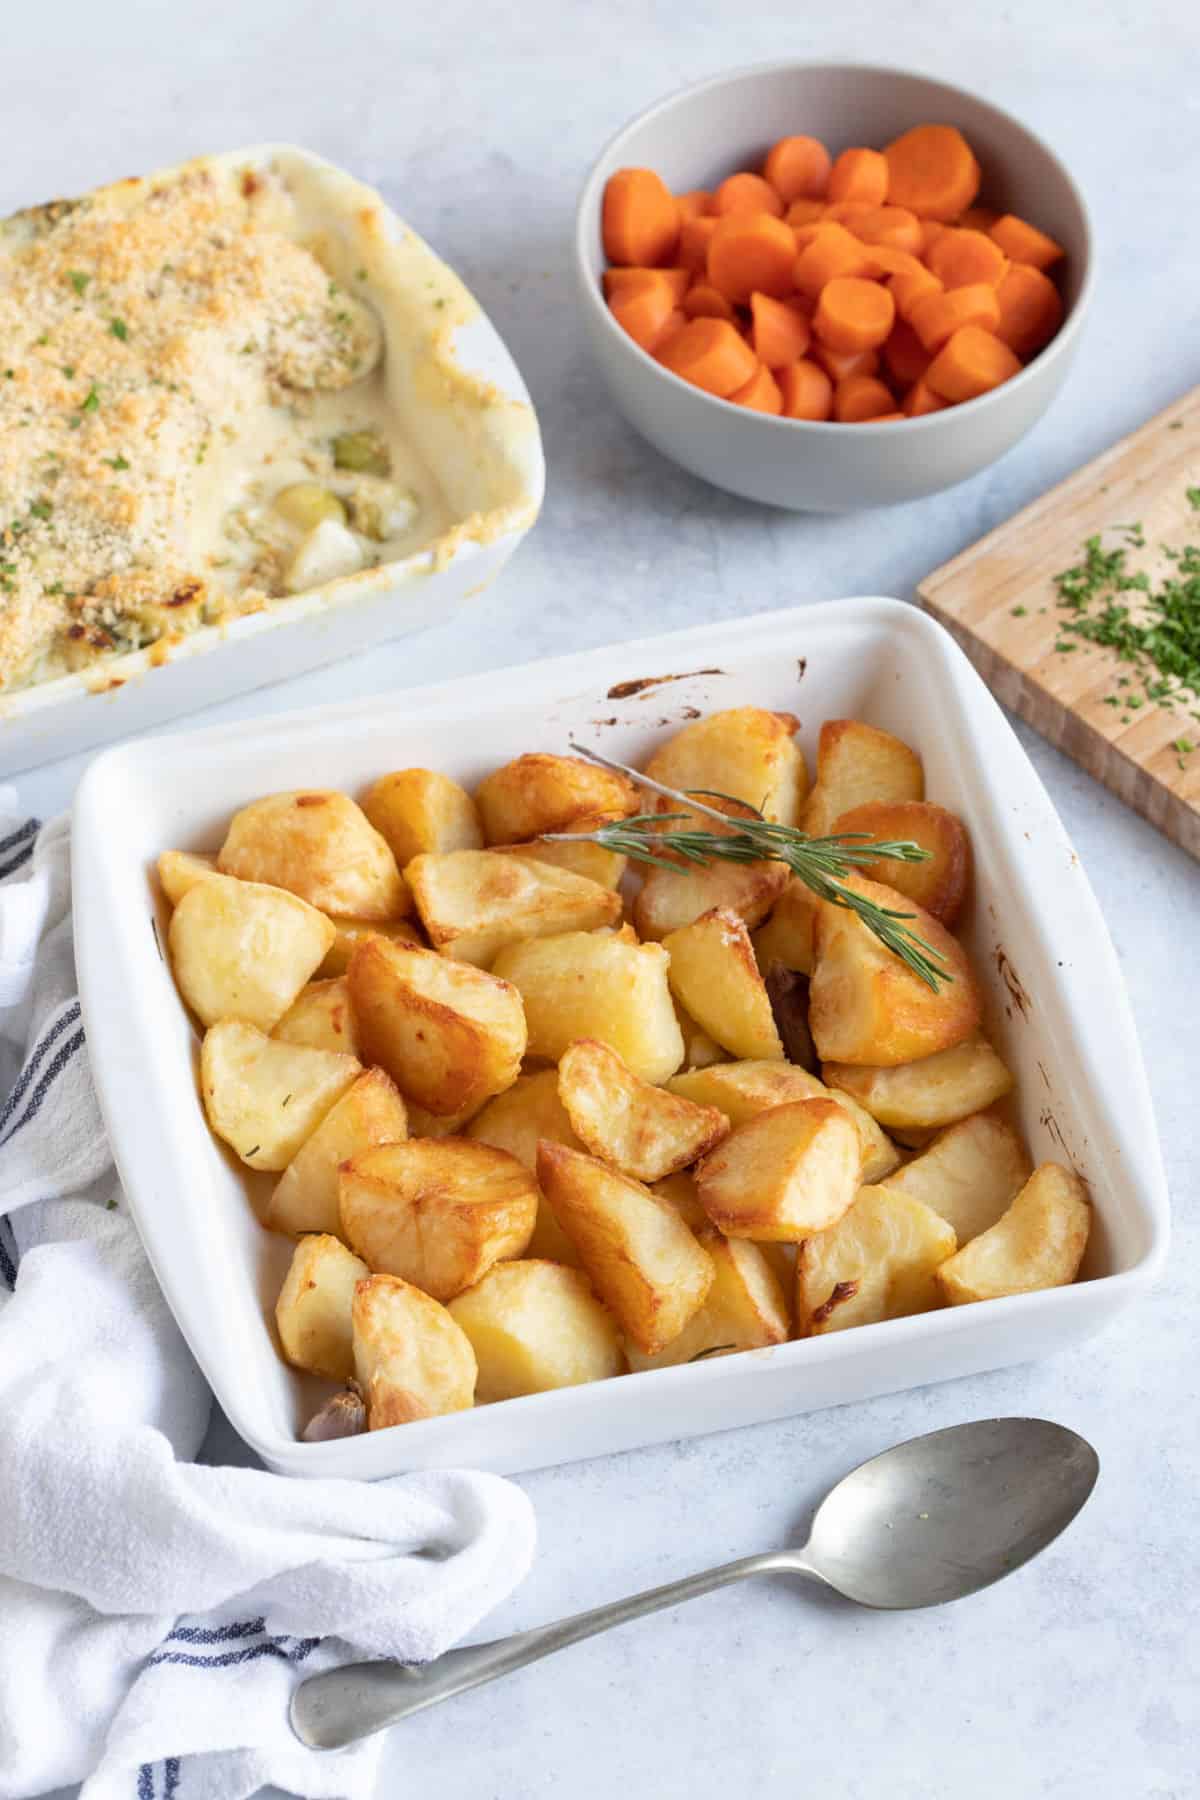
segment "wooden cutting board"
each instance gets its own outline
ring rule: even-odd
[[[1200,696],[1170,708],[1147,701],[1135,708],[1107,703],[1110,695],[1144,694],[1144,680],[1111,649],[1070,638],[1078,647],[1065,655],[1054,650],[1066,612],[1060,608],[1053,577],[1081,560],[1086,539],[1099,532],[1105,549],[1125,546],[1130,570],[1145,569],[1155,584],[1173,566],[1161,548],[1200,543],[1200,512],[1191,507],[1185,490],[1200,485],[1200,393],[1198,387],[923,581],[917,591],[923,606],[951,631],[998,698],[1186,851],[1200,856]],[[1126,526],[1141,524],[1145,548],[1133,547]],[[1175,748],[1181,738],[1199,746],[1191,754]],[[1116,685],[1123,674],[1131,678],[1125,689]]]

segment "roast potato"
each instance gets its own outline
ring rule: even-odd
[[[685,725],[651,756],[644,773],[668,787],[695,793],[707,803],[713,793],[737,799],[760,811],[769,820],[791,826],[797,825],[807,789],[807,774],[803,757],[794,737],[800,721],[792,714],[771,712],[751,705],[717,711]],[[655,800],[658,811],[674,810],[673,803],[663,797]]]
[[[974,1238],[938,1269],[938,1279],[947,1302],[956,1305],[1071,1284],[1077,1275],[1087,1244],[1092,1217],[1086,1184],[1072,1171],[1051,1162],[1038,1166],[997,1223]]]
[[[669,1089],[701,1104],[718,1107],[735,1127],[776,1106],[812,1098],[828,1098],[843,1106],[852,1119],[859,1133],[863,1160],[859,1178],[863,1182],[878,1181],[895,1169],[901,1160],[899,1152],[870,1114],[849,1095],[832,1089],[807,1071],[787,1063],[751,1060],[735,1063],[724,1063],[671,1078]]]
[[[743,1350],[761,1348],[785,1341],[790,1334],[789,1307],[765,1247],[744,1239],[727,1239],[710,1226],[701,1229],[698,1240],[713,1262],[714,1277],[705,1302],[680,1333],[663,1351],[649,1357],[632,1345],[627,1349],[631,1372],[678,1365]]]
[[[718,908],[670,935],[663,941],[670,958],[669,983],[677,999],[715,1041],[736,1056],[764,1060],[782,1060],[784,1054],[766,989],[756,961],[747,927],[736,914]]]
[[[575,1133],[591,1153],[642,1182],[651,1183],[695,1161],[724,1137],[730,1127],[724,1114],[644,1081],[632,1073],[613,1049],[594,1039],[581,1039],[572,1044],[559,1060],[558,1092]]]
[[[353,1294],[352,1317],[355,1371],[367,1405],[369,1431],[472,1408],[477,1368],[471,1343],[444,1306],[423,1291],[392,1275],[376,1274],[359,1281]]]
[[[890,1066],[910,1062],[954,1047],[978,1029],[982,1010],[982,995],[962,947],[933,916],[894,890],[856,875],[843,884],[882,907],[907,915],[906,925],[940,956],[943,975],[936,993],[870,931],[850,908],[823,901],[817,918],[814,969],[810,984],[809,1023],[816,1048],[823,1061]]]
[[[675,1012],[684,1043],[683,1065],[685,1069],[697,1069],[724,1061],[726,1053],[673,996]]]
[[[538,1142],[543,1138],[582,1150],[558,1093],[558,1074],[555,1067],[519,1076],[514,1085],[490,1101],[465,1129],[468,1136],[508,1152],[536,1174]],[[540,1259],[573,1266],[579,1261],[573,1244],[560,1227],[551,1209],[539,1191],[537,1219],[526,1253],[530,1259]]]
[[[1013,1077],[987,1040],[980,1033],[975,1033],[953,1048],[897,1066],[874,1067],[827,1061],[821,1070],[829,1087],[851,1096],[882,1125],[910,1132],[949,1125],[989,1106],[1013,1088]]]
[[[633,1072],[649,1082],[662,1082],[679,1067],[683,1057],[683,1040],[672,1005],[667,975],[670,957],[660,945],[634,943],[622,934],[603,931],[574,932],[550,939],[530,940],[504,948],[495,959],[493,974],[515,985],[523,1000],[529,1036],[528,1051],[533,1057],[556,1062],[572,1042],[589,1036],[611,1046]]]
[[[925,1151],[888,1177],[884,1185],[922,1201],[952,1225],[960,1247],[996,1223],[1027,1181],[1033,1166],[1017,1134],[1006,1121],[987,1111],[965,1118],[938,1133]]]
[[[425,948],[425,939],[417,923],[412,918],[389,921],[373,921],[342,917],[330,918],[336,936],[318,972],[323,979],[346,974],[353,951],[365,937],[375,935],[399,943]]]
[[[715,860],[703,865],[683,864],[678,868],[645,867],[643,883],[633,903],[632,918],[640,938],[658,942],[717,908],[734,913],[751,929],[763,921],[788,883],[788,871],[782,863],[767,859],[746,863]],[[698,817],[696,823],[704,829],[720,830],[715,822]]]
[[[445,956],[486,968],[505,944],[615,924],[621,916],[621,900],[614,890],[528,855],[482,850],[418,856],[405,868],[418,912],[432,946]]]
[[[418,855],[480,849],[484,846],[482,828],[473,800],[463,787],[443,773],[421,768],[411,768],[386,774],[375,781],[362,800],[362,810],[370,823],[386,842],[401,872]]]
[[[464,963],[449,960],[430,951],[369,937],[354,950],[347,979],[364,1059],[385,1068],[405,1096],[432,1113],[444,1116],[474,1110],[515,1081],[526,1046],[526,1029],[520,994],[507,982]]]
[[[168,947],[176,981],[183,998],[206,1027],[224,1018],[239,1018],[268,1032],[286,1012],[324,957],[334,934],[326,919],[311,906],[278,888],[213,875],[193,886],[176,905],[168,930]]]
[[[912,1197],[887,1186],[863,1186],[849,1210],[833,1227],[807,1239],[798,1246],[796,1272],[796,1312],[798,1336],[810,1336],[930,1310],[943,1303],[935,1275],[957,1247],[954,1229],[938,1214]]]
[[[217,859],[221,873],[285,888],[324,912],[366,920],[391,920],[410,910],[407,892],[390,848],[350,797],[337,791],[312,789],[274,794],[253,802],[235,814]]]
[[[627,1336],[644,1354],[656,1354],[675,1338],[704,1301],[714,1277],[713,1263],[671,1204],[651,1193],[646,1187],[590,1157],[544,1140],[538,1152],[538,1180],[563,1230],[574,1241],[583,1269]]]
[[[281,1041],[338,1051],[357,1055],[357,1039],[347,983],[344,977],[308,982],[270,1034]]]
[[[411,1139],[367,1149],[340,1166],[339,1203],[342,1235],[374,1272],[397,1275],[444,1302],[474,1283],[499,1259],[521,1256],[529,1243],[537,1213],[538,1191],[533,1175],[513,1157],[488,1145],[460,1138],[437,1140]]]
[[[277,1172],[285,1169],[331,1109],[363,1070],[352,1056],[275,1041],[243,1021],[225,1019],[210,1027],[203,1040],[200,1070],[203,1102],[211,1128],[250,1168]]]
[[[476,1402],[482,1404],[603,1379],[624,1373],[626,1365],[616,1320],[595,1295],[586,1276],[579,1269],[564,1267],[552,1261],[530,1259],[496,1263],[478,1283],[450,1301],[449,1312],[471,1341],[478,1367]]]
[[[304,1237],[296,1248],[276,1304],[275,1315],[281,1346],[286,1359],[296,1367],[336,1380],[347,1381],[354,1373],[351,1315],[355,1284],[369,1273],[366,1266],[333,1235],[316,1234]]]
[[[157,871],[160,885],[169,903],[174,907],[193,886],[217,873],[215,855],[169,850],[161,853],[157,860]]]
[[[854,719],[836,719],[823,722],[818,739],[817,777],[804,811],[803,828],[811,836],[826,836],[833,832],[837,821],[848,811],[870,801],[918,801],[924,799],[924,776],[920,757],[907,745],[886,731]]]
[[[712,1229],[711,1224],[700,1202],[694,1177],[689,1171],[678,1171],[654,1183],[651,1190],[655,1195],[671,1204],[685,1224],[697,1235],[703,1231]]]
[[[535,838],[522,847],[528,855],[614,890],[620,886],[628,864],[627,856],[586,840],[586,836],[624,817],[623,813],[608,812],[582,815],[562,826],[561,831],[582,841],[568,843]]]
[[[834,834],[861,834],[877,842],[913,841],[930,853],[926,861],[909,863],[894,859],[881,859],[872,866],[872,874],[924,908],[949,929],[955,925],[965,900],[970,878],[971,861],[969,837],[961,820],[953,813],[937,805],[920,800],[887,802],[879,799],[853,808],[839,817],[832,828]]]
[[[767,1241],[795,1241],[833,1225],[850,1206],[857,1191],[862,1158],[859,1134],[849,1115],[831,1099],[814,1098],[776,1107],[741,1124],[697,1167],[696,1176],[699,1198],[711,1221],[727,1236]]]
[[[406,1109],[400,1094],[383,1070],[373,1068],[359,1075],[300,1148],[274,1188],[262,1220],[270,1230],[287,1233],[322,1232],[338,1236],[341,1230],[338,1196],[338,1173],[341,1163],[378,1144],[403,1141],[407,1135]]]
[[[818,901],[810,888],[797,877],[791,876],[774,902],[769,917],[753,934],[753,943],[760,966],[764,972],[772,965],[778,965],[807,976],[811,975],[814,965],[814,937]]]
[[[488,845],[512,844],[562,830],[581,817],[601,813],[625,816],[638,810],[637,792],[627,777],[577,757],[530,752],[498,768],[478,785],[475,798]]]

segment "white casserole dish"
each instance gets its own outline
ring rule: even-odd
[[[295,597],[276,599],[264,610],[198,630],[174,644],[149,647],[0,697],[0,777],[142,730],[201,707],[446,621],[493,580],[537,517],[544,489],[544,463],[536,417],[518,370],[501,339],[459,279],[367,186],[320,158],[292,146],[271,145],[228,152],[140,179],[144,185],[204,165],[241,172],[270,164],[282,172],[304,211],[304,239],[344,286],[366,268],[385,336],[385,379],[389,406],[443,492],[451,522],[430,544],[400,561],[365,569]]]
[[[518,1471],[799,1412],[1036,1357],[1090,1335],[1150,1284],[1163,1261],[1169,1231],[1165,1182],[1148,1089],[1114,951],[1091,889],[1049,800],[997,705],[949,634],[921,613],[890,599],[855,599],[724,623],[411,692],[114,748],[95,760],[79,788],[74,817],[75,938],[91,1063],[127,1196],[166,1296],[220,1403],[240,1433],[271,1468],[304,1475],[377,1476],[448,1464]],[[1097,1217],[1082,1281],[1071,1287],[918,1316],[691,1365],[506,1402],[340,1442],[306,1445],[296,1435],[329,1387],[298,1375],[281,1361],[272,1336],[271,1313],[292,1245],[260,1229],[246,1200],[248,1183],[210,1134],[197,1095],[198,1042],[159,949],[152,862],[163,847],[215,848],[233,809],[253,796],[316,781],[356,792],[381,771],[422,762],[467,782],[525,749],[565,750],[570,737],[638,762],[694,708],[753,703],[800,713],[809,767],[823,717],[858,715],[903,736],[923,753],[930,796],[963,814],[973,835],[977,884],[964,933],[989,998],[988,1027],[1018,1078],[1020,1120],[1035,1159],[1071,1161],[1091,1183]]]

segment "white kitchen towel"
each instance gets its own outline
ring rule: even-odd
[[[289,1731],[286,1703],[297,1680],[358,1655],[427,1660],[461,1637],[523,1577],[532,1557],[535,1527],[527,1498],[499,1477],[456,1471],[379,1482],[293,1481],[256,1470],[196,1465],[212,1400],[160,1294],[120,1195],[89,1074],[72,958],[68,822],[20,821],[11,790],[0,789],[0,1095],[0,1312],[0,1800],[12,1800],[80,1780],[87,1800],[238,1800],[269,1783],[300,1795],[368,1797],[374,1784],[380,1739],[337,1753],[307,1752]]]

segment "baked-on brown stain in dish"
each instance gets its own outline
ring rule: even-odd
[[[1028,1018],[1032,1003],[1003,947],[997,947],[994,954],[997,969],[1013,1004],[1024,1018]]]
[[[618,683],[607,690],[606,697],[610,699],[624,699],[638,697],[663,684],[676,681],[711,676],[720,676],[727,673],[719,668],[706,668],[694,671],[640,678]]]

